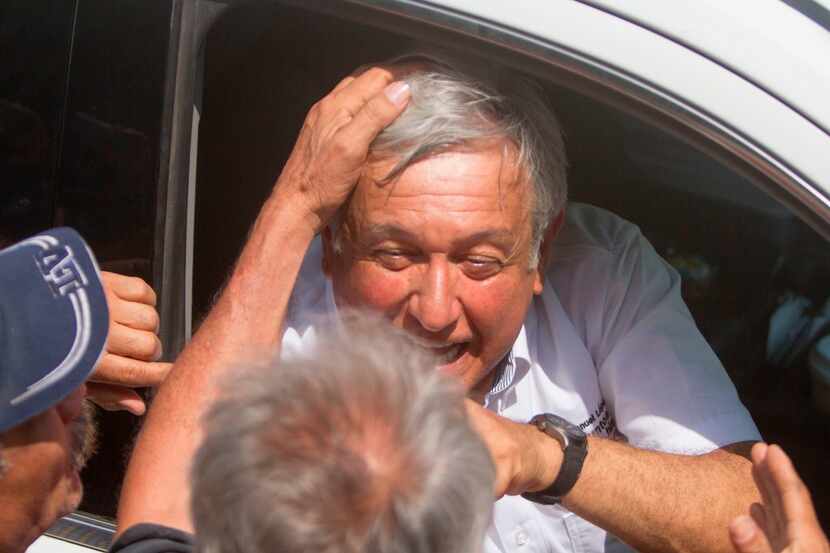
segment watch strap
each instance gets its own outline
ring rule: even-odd
[[[580,476],[583,464],[587,454],[587,437],[583,434],[579,436],[569,433],[567,437],[567,446],[563,448],[563,458],[559,473],[553,483],[545,489],[534,492],[526,492],[522,494],[524,498],[538,503],[551,505],[560,503],[562,498],[572,489]],[[543,427],[538,425],[541,430],[547,434],[554,432],[565,433],[548,424]],[[562,443],[561,439],[557,437],[557,441]]]

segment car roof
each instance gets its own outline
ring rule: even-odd
[[[779,0],[754,0],[750,2],[725,2],[721,0],[698,0],[694,2],[632,2],[625,0],[584,0],[589,4],[639,24],[686,46],[730,69],[769,92],[830,134],[830,32],[815,19]],[[822,11],[830,20],[830,1],[820,0],[824,5],[814,4],[813,12]]]

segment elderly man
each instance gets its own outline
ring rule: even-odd
[[[701,337],[679,295],[679,276],[657,256],[635,227],[600,209],[565,205],[565,155],[556,120],[528,83],[490,68],[472,78],[444,63],[409,57],[346,78],[311,109],[293,151],[260,214],[225,290],[162,388],[139,441],[126,479],[120,507],[121,525],[150,521],[188,529],[187,470],[199,436],[198,418],[215,394],[224,362],[252,349],[303,349],[316,336],[316,317],[351,305],[378,311],[440,359],[437,370],[456,377],[467,389],[469,416],[487,443],[497,469],[495,517],[486,537],[485,551],[596,551],[629,545],[641,551],[730,551],[727,523],[759,496],[750,476],[749,445],[760,436],[715,355]]]
[[[192,509],[198,549],[206,553],[290,551],[296,553],[340,552],[467,553],[480,549],[490,518],[494,472],[486,447],[468,424],[460,386],[431,369],[436,361],[383,324],[358,317],[348,326],[326,332],[304,356],[239,371],[244,376],[230,380],[220,400],[208,411],[204,438],[193,467]],[[112,547],[112,553],[189,551],[194,541],[187,533],[144,523],[128,529]]]

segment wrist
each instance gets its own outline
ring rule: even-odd
[[[335,204],[327,206],[317,192],[318,185],[302,181],[300,177],[292,177],[281,177],[273,189],[266,203],[274,210],[279,212],[281,217],[292,221],[297,227],[302,229],[314,236],[322,231],[337,211],[339,205]],[[285,185],[281,184],[283,178],[287,179]]]
[[[554,483],[561,469],[563,458],[563,452],[561,447],[558,443],[539,431],[534,424],[525,424],[526,429],[533,443],[534,459],[532,474],[528,481],[527,492],[534,492],[546,489]]]
[[[307,208],[303,199],[296,195],[282,194],[277,190],[273,192],[264,203],[256,220],[251,236],[258,232],[263,232],[266,236],[281,240],[290,240],[285,246],[308,246],[322,227],[319,217]]]

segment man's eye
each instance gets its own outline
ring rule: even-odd
[[[397,250],[381,250],[374,253],[375,257],[385,268],[397,271],[405,268],[412,264],[412,260],[405,252]]]
[[[471,278],[478,279],[484,279],[494,275],[501,271],[503,265],[499,260],[491,258],[473,257],[468,257],[462,261],[461,266],[465,274]]]

